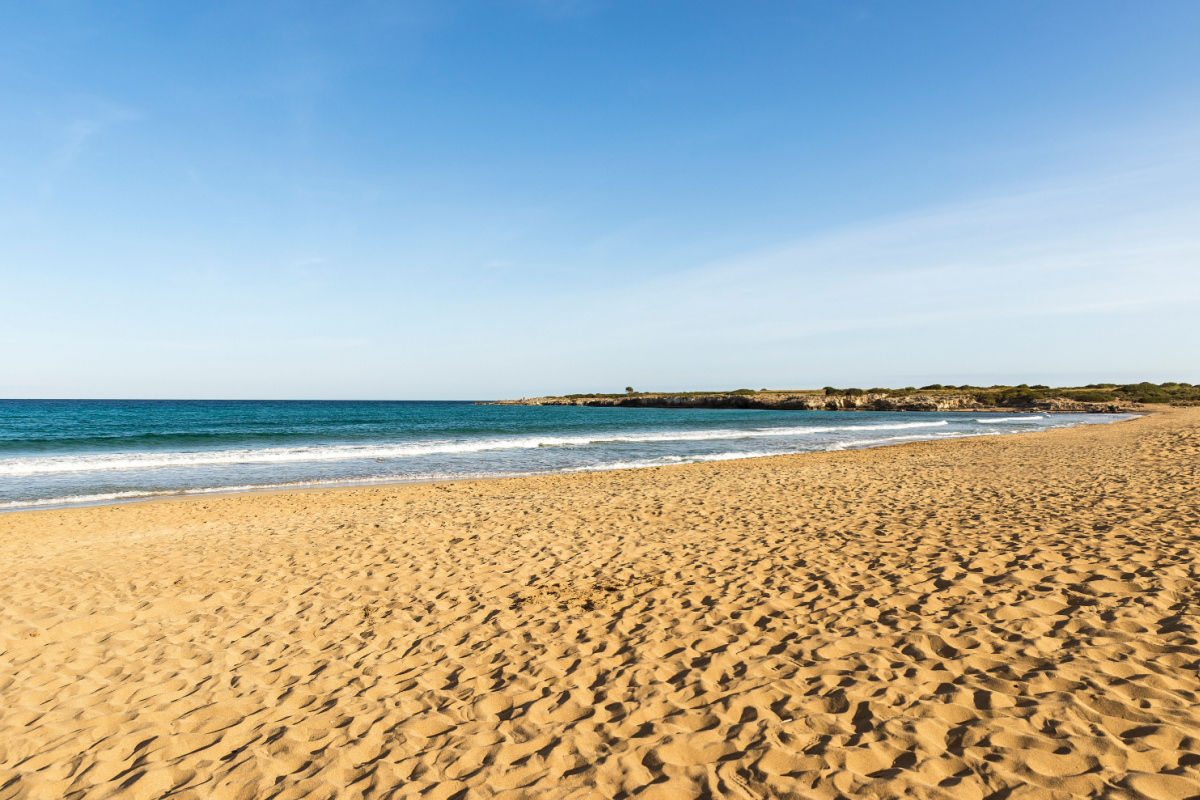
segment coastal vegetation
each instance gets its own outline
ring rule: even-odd
[[[970,395],[982,404],[999,406],[1018,405],[1045,399],[1063,398],[1080,402],[1118,402],[1187,405],[1200,404],[1200,387],[1187,382],[1167,382],[1160,384],[1144,382],[1135,384],[1090,384],[1083,387],[1056,387],[1022,384],[1016,386],[998,385],[983,387],[968,385],[954,385],[932,384],[920,388],[906,387],[901,389],[875,388],[869,389],[865,393],[901,397],[919,394],[938,395]],[[865,391],[855,388],[840,389],[825,386],[823,393],[828,396],[862,396]]]
[[[1200,387],[1187,382],[1167,382],[1159,384],[1142,382],[1133,384],[1099,383],[1073,387],[1052,387],[1042,384],[997,385],[987,386],[931,384],[919,387],[861,389],[856,387],[797,390],[740,389],[719,391],[664,392],[633,391],[631,386],[622,394],[581,394],[496,401],[501,404],[701,408],[751,408],[829,410],[928,411],[1008,410],[1111,413],[1134,410],[1147,404],[1184,406],[1200,405]]]
[[[674,392],[635,392],[630,386],[622,393],[589,393],[564,395],[565,399],[636,397],[650,397],[667,394],[680,397],[693,397],[717,395],[749,396],[779,394],[822,394],[828,397],[858,397],[873,395],[900,398],[919,395],[932,396],[968,395],[985,406],[1015,406],[1050,399],[1063,399],[1091,403],[1111,403],[1116,402],[1150,404],[1200,405],[1200,386],[1185,382],[1166,382],[1159,384],[1142,382],[1133,384],[1100,383],[1077,387],[1051,387],[1039,384],[999,385],[983,386],[932,384],[920,387],[887,388],[875,387],[870,389],[825,387],[821,390],[767,389],[754,390],[748,389]]]

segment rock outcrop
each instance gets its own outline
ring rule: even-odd
[[[761,392],[757,393],[672,394],[666,393],[619,395],[596,395],[530,398],[495,401],[496,405],[621,407],[682,408],[729,408],[787,410],[947,411],[1038,411],[1056,413],[1112,413],[1136,410],[1138,406],[1119,402],[1080,402],[1062,398],[1041,399],[1026,403],[1000,406],[982,404],[975,397],[965,394],[927,394],[895,395],[868,393],[858,395],[810,393]]]

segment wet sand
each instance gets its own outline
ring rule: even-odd
[[[449,798],[938,797],[943,799],[1200,796],[1200,409],[1184,409],[1115,424],[1038,433],[596,474],[232,496],[0,515],[0,798]]]

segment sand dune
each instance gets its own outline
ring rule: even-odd
[[[0,798],[484,798],[1035,797],[1200,797],[1200,550],[1200,410],[1182,410],[1107,426],[886,448],[586,475],[237,496],[0,515]]]

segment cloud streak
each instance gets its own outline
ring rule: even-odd
[[[1200,204],[1180,188],[1200,183],[1197,161],[1188,155],[1158,167],[1092,175],[1059,184],[863,224],[653,280],[609,298],[615,323],[641,319],[640,328],[750,342],[801,337],[815,332],[888,329],[971,319],[993,320],[1087,314],[1113,314],[1132,309],[1200,303]]]
[[[95,139],[118,125],[138,120],[141,115],[131,108],[108,100],[90,98],[84,104],[85,110],[55,125],[46,138],[54,145],[44,165],[42,179],[37,187],[42,206],[51,201],[58,187],[80,161]]]

